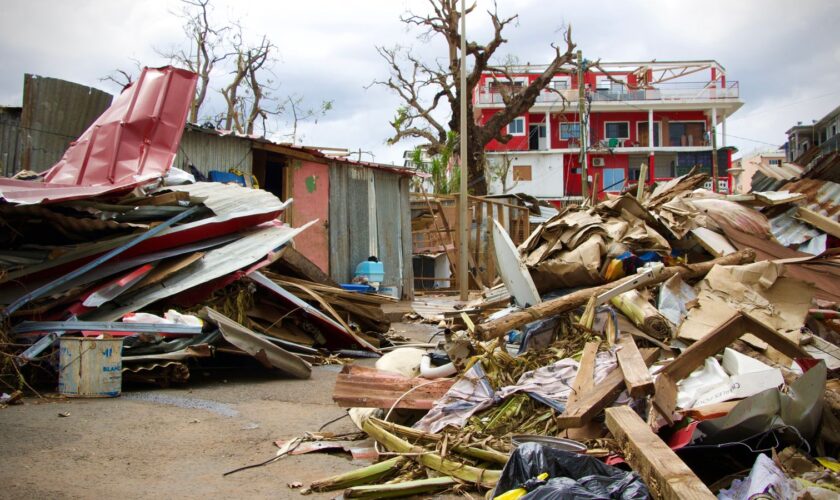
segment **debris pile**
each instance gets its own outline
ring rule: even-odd
[[[69,395],[118,395],[122,378],[164,385],[187,382],[191,369],[205,359],[220,356],[250,356],[269,369],[285,377],[309,378],[312,364],[339,362],[339,357],[376,353],[390,325],[380,305],[397,300],[384,295],[352,293],[341,288],[291,246],[294,238],[316,220],[295,229],[280,221],[292,200],[283,201],[266,191],[213,182],[193,182],[185,172],[170,169],[193,93],[196,74],[172,68],[146,69],[136,84],[128,88],[50,170],[29,180],[0,178],[0,243],[0,304],[4,382],[13,388],[39,377]],[[90,339],[77,355],[65,358],[64,342],[72,338]],[[98,350],[94,340],[117,339]],[[20,396],[13,392],[2,404],[12,403]]]
[[[638,198],[625,194],[591,206],[569,206],[535,228],[517,249],[508,238],[493,236],[498,266],[510,302],[500,303],[496,288],[467,303],[428,300],[418,305],[417,314],[441,322],[443,339],[428,353],[406,353],[399,364],[377,363],[377,369],[345,367],[336,384],[334,398],[376,448],[379,460],[371,466],[313,483],[302,492],[343,490],[346,497],[378,498],[444,491],[487,491],[487,498],[696,498],[750,498],[759,493],[775,498],[834,498],[840,491],[840,419],[838,389],[840,314],[837,281],[840,265],[830,219],[836,226],[836,202],[795,190],[727,196],[703,190],[706,175],[691,173],[656,187]],[[781,244],[777,214],[797,214],[796,224],[807,225],[807,238]],[[803,210],[830,214],[816,219]],[[806,177],[790,184],[804,186],[810,180]]]

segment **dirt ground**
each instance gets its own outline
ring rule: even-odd
[[[244,374],[239,370],[193,373],[191,382],[182,388],[128,388],[121,397],[112,399],[88,399],[26,398],[25,404],[0,409],[0,485],[0,498],[15,498],[237,498],[333,498],[335,494],[314,494],[304,497],[286,485],[296,480],[306,485],[311,481],[362,466],[369,462],[351,460],[349,454],[311,454],[285,457],[274,463],[223,477],[223,472],[272,458],[277,450],[274,440],[297,437],[344,413],[330,398],[339,366],[314,367],[310,380],[275,379],[257,371]],[[396,331],[423,340],[429,337],[427,325],[394,324]],[[356,430],[346,418],[326,428],[336,433]],[[372,360],[361,360],[363,364],[372,365]]]

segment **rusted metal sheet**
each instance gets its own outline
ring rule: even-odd
[[[110,307],[110,303],[93,311],[85,320],[100,321],[109,321],[118,319],[128,312],[136,311],[149,304],[219,278],[227,276],[260,260],[289,241],[307,227],[291,228],[274,221],[259,225],[251,231],[242,234],[241,238],[221,247],[210,250],[198,261],[161,282],[141,290],[122,301],[119,306]]]
[[[171,67],[157,69],[145,68],[136,83],[124,91],[114,102],[67,150],[62,159],[45,174],[45,182],[16,181],[11,179],[0,179],[0,196],[10,202],[24,204],[83,198],[110,192],[124,191],[162,176],[168,171],[177,150],[194,90],[197,74]]]
[[[27,74],[24,76],[23,95],[23,106],[20,125],[24,148],[19,169],[39,172],[43,171],[59,162],[70,144],[82,135],[89,126],[111,105],[113,97],[108,93],[95,88],[59,79]]]
[[[432,408],[435,401],[443,396],[454,383],[454,379],[441,379],[434,381],[418,377],[410,378],[397,374],[354,365],[346,365],[337,378],[333,394],[333,400],[341,407],[352,407],[391,408],[396,401],[395,408],[428,410]]]

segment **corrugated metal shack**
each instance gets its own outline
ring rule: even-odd
[[[413,297],[413,286],[409,186],[412,171],[388,165],[352,161],[328,156],[319,150],[274,143],[264,138],[248,137],[187,124],[173,166],[189,171],[190,165],[206,176],[212,170],[226,172],[232,169],[254,176],[260,187],[283,199],[294,198],[293,208],[285,213],[286,222],[299,226],[317,218],[319,222],[296,238],[295,246],[339,283],[350,282],[357,264],[374,255],[385,264],[384,286],[395,287],[401,297]],[[111,95],[93,88],[57,79],[25,75],[22,107],[0,108],[0,171],[9,178],[21,170],[44,171],[60,160],[70,142],[78,138],[111,103]]]
[[[69,144],[80,136],[96,118],[110,106],[112,99],[110,94],[94,88],[58,79],[26,74],[24,79],[22,107],[0,108],[0,165],[3,175],[11,176],[22,170],[41,172],[52,166],[61,159]]]
[[[174,165],[187,171],[192,166],[206,176],[213,170],[225,172],[235,169],[245,174],[252,174],[260,187],[273,193],[282,199],[294,198],[291,209],[285,212],[286,221],[296,227],[316,218],[319,222],[295,238],[295,247],[340,283],[350,283],[357,264],[374,255],[384,263],[385,277],[382,286],[396,287],[400,297],[409,298],[413,296],[412,251],[409,184],[413,171],[388,165],[354,161],[329,156],[316,149],[275,143],[263,138],[242,136],[187,124]]]

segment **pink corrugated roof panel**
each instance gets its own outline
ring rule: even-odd
[[[165,175],[174,160],[183,131],[187,115],[194,93],[197,75],[188,71],[171,67],[158,68],[145,68],[137,81],[116,98],[111,106],[69,147],[60,161],[45,173],[44,182],[16,181],[9,179],[0,179],[0,196],[10,202],[24,204],[80,198],[130,188]]]

